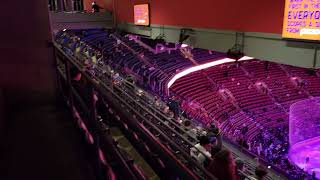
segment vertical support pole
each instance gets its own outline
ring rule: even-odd
[[[236,47],[237,45],[239,40],[237,39],[239,39],[238,34],[240,32],[236,32],[235,43]]]
[[[48,10],[52,11],[56,11],[56,0],[49,0],[50,9]]]
[[[57,10],[58,12],[63,11],[63,0],[57,0]]]
[[[158,35],[162,38],[166,37],[165,36],[164,27],[164,25],[160,25],[159,30],[160,28],[160,35]]]
[[[84,1],[82,0],[80,0],[80,11],[84,11]]]
[[[70,5],[69,11],[76,11],[77,9],[77,4],[76,0],[68,0],[69,2],[69,7]]]
[[[64,11],[64,0],[57,0],[57,11],[59,12]]]
[[[245,33],[244,31],[242,34],[242,45],[241,49],[242,47],[242,52],[245,53],[244,51],[245,45],[245,36],[246,38]]]
[[[316,44],[314,47],[314,55],[313,64],[313,68],[316,68],[317,62],[317,54],[318,48]]]
[[[69,12],[72,11],[74,10],[72,9],[73,3],[72,2],[74,1],[70,0],[63,0],[65,1],[64,5],[65,3],[65,10]]]
[[[244,50],[244,33],[242,32],[236,32],[236,37],[235,42],[236,48],[239,47],[239,49],[242,53]]]
[[[53,51],[54,63],[56,74],[56,80],[57,90],[56,94],[59,95],[59,93],[63,92],[62,84],[60,75],[58,71],[58,62],[57,51],[55,46],[53,46]]]
[[[112,12],[113,18],[113,20],[114,28],[118,29],[117,28],[117,16],[116,3],[115,5],[116,1],[117,0],[112,0],[113,10],[113,14]]]
[[[53,11],[57,11],[57,0],[53,0]]]
[[[70,68],[70,62],[67,60],[65,60],[65,66],[66,74],[67,82],[68,94],[69,104],[72,109],[74,106],[73,96],[72,89],[71,79]]]

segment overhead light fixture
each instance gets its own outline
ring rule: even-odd
[[[235,62],[235,60],[233,59],[227,58],[223,58],[225,59],[222,59],[207,63],[192,67],[185,70],[173,76],[173,77],[169,82],[167,86],[168,89],[173,85],[175,81],[193,72],[199,71],[210,67],[216,66],[222,64],[231,62]]]
[[[244,56],[237,61],[251,60],[256,58],[253,57],[245,56]]]
[[[185,48],[189,46],[188,44],[183,44],[182,43],[181,48]]]
[[[217,60],[207,63],[199,65],[186,69],[175,75],[174,75],[168,83],[167,86],[167,93],[168,93],[171,86],[179,79],[193,72],[199,71],[205,69],[216,66],[227,63],[236,62],[236,60],[235,59],[227,58],[222,58],[224,59]],[[244,56],[241,60],[242,61],[244,61],[254,59],[253,57]]]

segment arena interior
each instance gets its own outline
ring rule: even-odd
[[[204,0],[200,1],[138,0],[30,0],[21,2],[15,1],[4,2],[0,12],[3,25],[1,29],[0,94],[0,162],[0,180],[37,179],[117,180],[126,179],[140,180],[175,179],[250,180],[320,180],[320,57],[318,53],[320,36],[320,6],[316,1],[302,0],[274,0],[259,2],[253,0],[239,1]]]

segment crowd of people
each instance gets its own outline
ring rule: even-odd
[[[302,169],[292,164],[288,158],[289,142],[288,136],[289,130],[288,126],[283,125],[276,128],[269,128],[265,130],[260,132],[253,140],[253,145],[252,143],[251,151],[255,153],[264,159],[271,164],[275,165],[286,172],[286,173],[295,178],[300,179],[308,176],[306,172]]]
[[[197,136],[200,142],[190,149],[190,156],[192,157],[205,167],[219,179],[262,179],[266,176],[267,172],[261,165],[257,166],[255,177],[246,177],[241,175],[243,170],[243,164],[240,159],[233,159],[232,155],[227,149],[222,149],[221,132],[215,125],[211,125],[208,131],[205,131],[201,128],[195,128],[191,126],[191,121],[183,121],[186,132],[190,135]],[[261,130],[255,138],[251,142],[247,142],[245,135],[248,130],[247,126],[242,127],[238,132],[243,135],[238,141],[240,145],[262,158],[284,170],[294,178],[300,178],[306,176],[303,170],[294,165],[289,161],[287,156],[289,147],[288,140],[288,126],[281,126],[277,128],[272,128]],[[179,102],[177,97],[173,96],[167,99],[168,104],[163,104],[160,97],[155,97],[154,102],[155,106],[172,118],[179,120],[181,114],[197,121],[206,122],[210,122],[211,117],[202,110],[201,106],[195,102],[184,101]],[[79,36],[70,36],[69,34],[65,34],[65,38],[59,39],[59,43],[69,48],[64,49],[68,53],[77,57],[80,53],[86,60],[83,64],[90,64],[88,70],[101,61],[102,55],[100,51],[90,46],[83,42],[79,41]],[[123,78],[117,73],[112,72],[110,68],[110,70],[113,82],[116,85],[122,82]],[[119,45],[119,43],[115,43],[115,56],[123,51]],[[72,75],[75,84],[77,84],[78,79],[82,79],[77,72]],[[194,116],[201,113],[201,117]],[[82,36],[86,36],[85,32],[83,32]],[[133,83],[135,80],[129,80]],[[104,46],[102,44],[96,46]],[[74,49],[74,51],[70,51],[70,49]],[[65,39],[72,39],[70,41]]]
[[[222,139],[220,130],[213,123],[209,129],[208,128],[206,133],[201,133],[198,137],[199,143],[195,145],[190,150],[190,155],[210,172],[219,180],[261,180],[265,179],[265,178],[268,173],[265,167],[258,163],[254,175],[250,176],[245,174],[245,164],[243,160],[239,158],[234,159],[232,153],[227,149],[222,148]]]

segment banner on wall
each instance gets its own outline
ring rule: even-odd
[[[284,38],[296,39],[311,40],[320,40],[320,0],[286,0],[284,18],[282,36]]]
[[[138,5],[134,5],[134,21],[135,25],[149,26],[149,4],[142,4]]]

